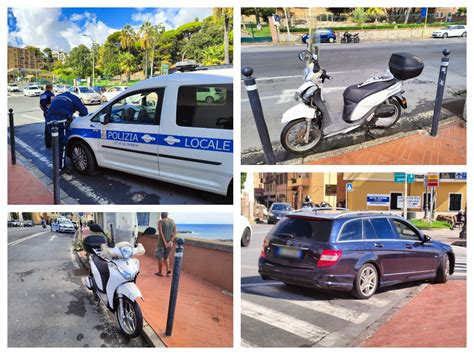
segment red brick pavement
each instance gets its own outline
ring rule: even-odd
[[[412,165],[462,165],[466,164],[466,129],[464,121],[458,120],[440,126],[438,137],[432,137],[424,131],[402,138],[385,143],[329,157],[306,163],[306,164],[331,165]]]
[[[16,166],[11,164],[11,156],[9,151],[8,156],[8,204],[22,204],[26,205],[39,204],[53,204],[54,201],[53,194],[43,183],[17,160]]]
[[[362,347],[466,347],[466,281],[455,280],[442,284],[432,284],[423,289],[419,294],[379,328],[371,337],[361,344]]]

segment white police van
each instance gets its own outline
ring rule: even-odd
[[[97,166],[108,168],[224,195],[231,194],[233,173],[233,76],[232,69],[221,69],[179,73],[147,79],[125,90],[95,112],[83,117],[76,117],[70,125],[67,152],[76,171],[83,174],[91,173]],[[222,93],[221,99],[210,102],[200,99],[200,93],[205,88]]]

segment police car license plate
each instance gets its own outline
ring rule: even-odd
[[[303,255],[303,251],[300,249],[291,248],[283,247],[277,247],[276,250],[276,256],[278,257],[296,259],[302,259]]]

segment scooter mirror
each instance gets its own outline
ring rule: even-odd
[[[155,235],[156,233],[156,229],[152,227],[148,227],[148,229],[147,227],[143,233],[145,235]]]
[[[105,233],[101,227],[100,225],[96,224],[90,224],[89,228],[92,232],[99,233]]]
[[[300,61],[307,61],[311,56],[311,52],[310,52],[307,50],[303,50],[298,53],[298,57]]]

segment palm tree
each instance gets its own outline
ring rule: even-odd
[[[229,41],[230,19],[232,18],[233,14],[233,9],[229,7],[230,8],[214,8],[214,15],[216,19],[223,18],[224,28],[224,61],[225,65],[230,63],[229,56]]]
[[[130,54],[131,49],[135,43],[136,37],[136,33],[134,29],[131,25],[127,24],[120,32],[120,37],[119,35],[120,40],[120,44],[123,49],[127,49]]]
[[[131,53],[125,52],[126,53],[121,53],[119,57],[119,63],[121,71],[127,75],[127,82],[129,82],[132,71],[135,69],[135,58]]]
[[[155,28],[149,21],[145,21],[140,27],[138,34],[138,43],[141,48],[145,50],[145,64],[144,68],[145,78],[149,77],[148,76],[148,51],[153,45],[154,36]]]
[[[367,8],[366,11],[367,14],[375,17],[375,23],[377,23],[380,15],[381,16],[387,15],[386,14],[386,10],[387,9],[378,7],[375,7],[371,8]]]
[[[150,72],[150,76],[153,76],[154,72],[154,58],[155,48],[161,34],[165,32],[165,27],[164,25],[160,23],[160,24],[153,26],[151,46],[151,55]]]

